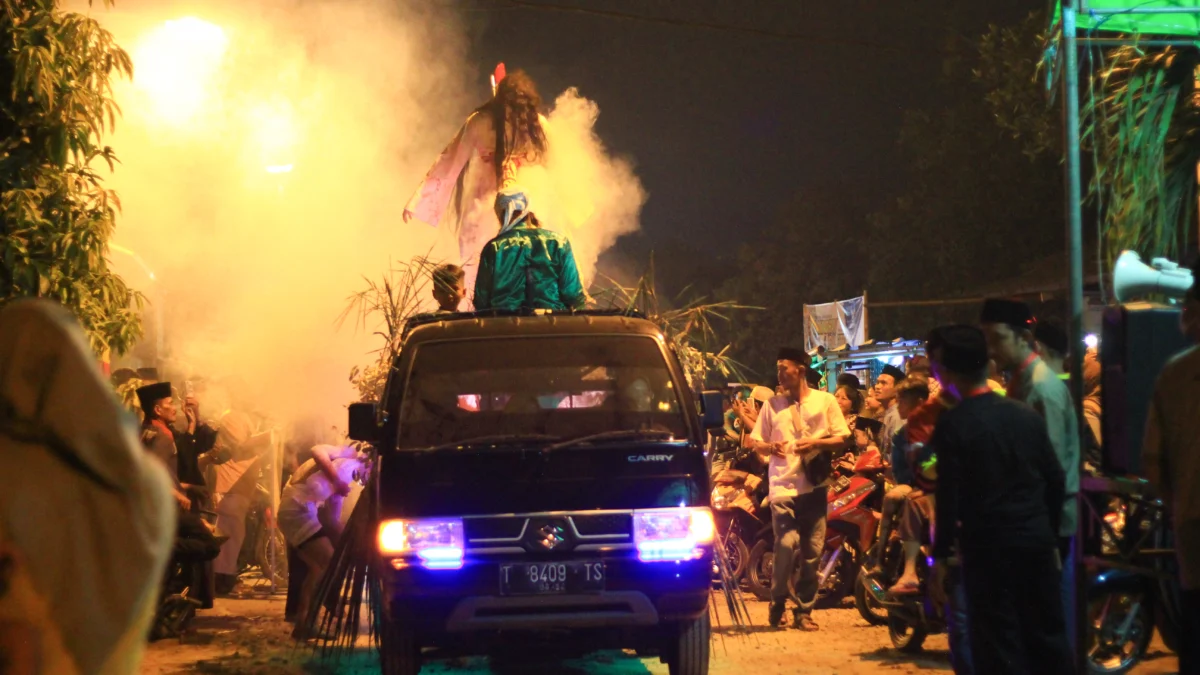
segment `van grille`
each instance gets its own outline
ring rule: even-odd
[[[632,514],[628,512],[603,511],[599,512],[588,511],[584,512],[544,514],[522,514],[507,516],[477,516],[464,518],[464,531],[467,547],[471,549],[494,548],[508,548],[522,546],[531,525],[536,529],[546,523],[558,522],[564,526],[566,536],[577,545],[588,543],[616,543],[627,542],[632,539]],[[570,522],[574,527],[565,527]]]

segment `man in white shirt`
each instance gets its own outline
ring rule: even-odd
[[[818,626],[811,616],[817,593],[817,565],[824,545],[827,503],[826,491],[833,453],[844,448],[851,433],[834,395],[807,387],[806,372],[810,357],[800,349],[782,348],[777,359],[777,374],[783,394],[770,399],[760,413],[751,437],[753,448],[769,462],[769,494],[775,538],[774,571],[769,619],[771,627],[780,627],[789,596],[797,606],[793,611],[793,627],[806,631],[817,631]],[[790,587],[790,579],[797,563],[802,570],[794,591]]]

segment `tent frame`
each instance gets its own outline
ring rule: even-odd
[[[1071,344],[1082,344],[1083,335],[1082,324],[1084,308],[1083,281],[1082,207],[1083,203],[1080,109],[1079,94],[1079,47],[1084,46],[1120,46],[1137,44],[1155,46],[1197,46],[1197,39],[1170,39],[1138,40],[1136,36],[1107,38],[1079,37],[1078,21],[1081,9],[1089,15],[1131,15],[1200,14],[1200,7],[1139,7],[1139,0],[1128,0],[1131,6],[1127,8],[1088,8],[1086,0],[1062,0],[1061,7],[1062,34],[1060,39],[1064,61],[1062,84],[1065,152],[1064,177],[1066,191],[1066,217],[1069,263],[1069,319],[1067,323]],[[1090,506],[1082,494],[1077,497],[1080,502],[1080,515],[1073,543],[1075,566],[1075,647],[1078,673],[1088,672],[1085,633],[1087,629],[1087,564],[1106,564],[1102,558],[1084,558],[1082,543],[1087,519],[1084,515]],[[1082,412],[1083,386],[1082,369],[1083,355],[1081,349],[1073,349],[1069,356],[1070,386],[1082,435],[1084,423]],[[1103,492],[1100,485],[1089,486],[1090,490]]]

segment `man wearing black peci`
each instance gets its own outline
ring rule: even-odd
[[[961,403],[941,415],[931,442],[938,452],[934,581],[930,588],[936,600],[944,604],[948,562],[956,545],[961,556],[972,658],[976,673],[1044,673],[1048,675],[1068,675],[1074,671],[1060,596],[1061,568],[1056,538],[1065,489],[1065,475],[1052,446],[1044,420],[1029,406],[998,396],[988,387],[988,345],[981,330],[968,326],[946,326],[933,331],[926,347],[943,388],[960,397]]]
[[[811,616],[818,589],[818,564],[825,538],[827,491],[833,453],[842,451],[851,434],[836,399],[831,393],[809,388],[806,373],[810,358],[801,349],[782,348],[777,359],[777,372],[782,393],[770,399],[762,408],[751,436],[752,446],[769,464],[768,477],[773,530],[775,535],[774,569],[769,624],[776,628],[780,627],[789,597],[795,605],[792,626],[805,631],[817,631],[818,626]],[[801,571],[793,593],[788,580],[798,565]]]

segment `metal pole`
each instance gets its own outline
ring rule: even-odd
[[[1200,7],[1190,7],[1145,8],[1088,8],[1087,13],[1097,15],[1115,15],[1124,14],[1133,15],[1192,14],[1200,14]],[[1078,5],[1072,1],[1071,5]]]
[[[1062,4],[1062,18],[1064,49],[1064,133],[1067,233],[1069,261],[1069,290],[1070,294],[1068,332],[1070,339],[1068,351],[1071,393],[1076,409],[1076,419],[1082,437],[1083,418],[1082,413],[1082,347],[1083,341],[1082,320],[1084,308],[1083,285],[1082,200],[1080,137],[1079,72],[1076,24],[1079,0],[1068,0]],[[1087,673],[1087,655],[1083,635],[1087,628],[1086,613],[1083,602],[1087,587],[1086,570],[1081,566],[1083,519],[1077,519],[1077,528],[1072,544],[1074,555],[1074,595],[1070,606],[1074,608],[1074,617],[1068,617],[1069,634],[1076,658],[1076,672]],[[1079,461],[1082,475],[1082,455]],[[1079,495],[1076,496],[1078,510]]]

